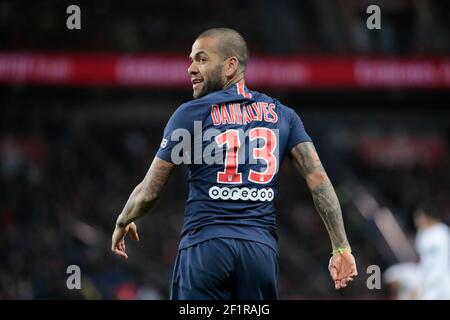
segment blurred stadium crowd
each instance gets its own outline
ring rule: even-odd
[[[213,26],[226,25],[240,31],[250,42],[251,52],[271,53],[342,54],[446,54],[450,48],[448,37],[450,29],[450,4],[444,0],[309,0],[305,1],[285,0],[220,0],[214,1],[190,0],[164,1],[135,1],[132,5],[126,1],[57,1],[47,0],[31,3],[24,1],[2,0],[0,4],[0,27],[3,31],[0,37],[0,47],[11,49],[44,49],[136,52],[151,51],[164,52],[185,50],[191,46],[192,37]],[[67,16],[66,9],[70,4],[78,4],[82,9],[82,31],[68,36],[64,28]],[[372,32],[366,28],[367,6],[377,3],[382,9],[382,32]]]
[[[44,299],[67,298],[96,299],[168,299],[172,268],[176,254],[187,189],[185,168],[177,168],[153,213],[139,222],[141,240],[139,244],[128,244],[130,258],[127,264],[110,254],[110,239],[115,220],[135,184],[142,179],[158,147],[165,123],[177,106],[190,98],[190,90],[165,90],[90,88],[35,87],[1,85],[1,98],[0,141],[0,299]],[[382,228],[374,217],[377,210],[373,200],[382,208],[388,208],[411,245],[415,232],[411,214],[422,199],[433,199],[445,222],[450,223],[450,120],[448,92],[359,92],[297,92],[278,90],[270,93],[299,112],[316,145],[341,201],[348,235],[358,262],[360,276],[346,291],[335,292],[327,268],[330,246],[322,221],[316,213],[304,182],[287,159],[281,169],[280,195],[277,201],[280,245],[280,299],[318,298],[392,298],[391,292],[384,286],[379,290],[367,290],[367,266],[375,264],[383,269],[400,261],[418,259],[403,246],[399,251],[389,241],[390,228]],[[83,17],[82,32],[69,34],[64,30],[66,2],[46,1],[32,3],[0,0],[0,48],[4,50],[48,50],[136,52],[188,52],[194,36],[207,27],[225,25],[241,30],[250,43],[252,52],[320,54],[449,55],[450,2],[445,1],[404,0],[400,1],[327,0],[293,1],[147,1],[127,6],[122,2],[96,1],[79,1]],[[376,2],[388,13],[383,18],[384,33],[369,34],[365,26],[365,7]],[[66,268],[70,265],[79,265],[82,272],[82,290],[68,290]]]

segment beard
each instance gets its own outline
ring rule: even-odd
[[[202,97],[211,92],[216,91],[222,90],[225,84],[225,80],[223,79],[222,72],[222,64],[219,64],[218,66],[211,71],[203,81],[203,85],[199,91],[197,92],[194,91],[193,95],[194,99],[197,99]]]

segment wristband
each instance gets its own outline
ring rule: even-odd
[[[337,253],[343,254],[343,253],[347,251],[347,252],[352,253],[351,248],[347,247],[339,247],[337,248],[332,251],[332,255],[336,254]]]

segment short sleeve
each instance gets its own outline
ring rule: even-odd
[[[180,157],[183,157],[183,149],[180,144],[188,142],[188,145],[184,144],[183,148],[188,148],[190,144],[190,139],[193,129],[193,121],[191,116],[187,110],[186,105],[181,105],[173,114],[167,123],[164,131],[162,140],[156,156],[162,159],[176,164],[180,164]]]
[[[289,109],[290,113],[291,111],[290,131],[288,143],[288,148],[287,150],[289,151],[296,145],[303,142],[311,142],[312,140],[308,134],[307,133],[305,129],[302,121],[298,114],[293,110]]]

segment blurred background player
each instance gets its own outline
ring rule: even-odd
[[[399,263],[391,266],[386,269],[383,274],[383,279],[384,283],[388,285],[388,292],[392,295],[393,299],[402,300],[415,300],[417,299],[420,283],[420,279],[419,269],[417,263],[411,262],[407,262],[405,263]]]
[[[415,243],[417,251],[419,255],[419,274],[420,284],[417,297],[424,300],[450,299],[450,229],[446,224],[441,221],[440,214],[432,202],[428,201],[421,204],[414,213],[414,220],[418,230]]]

